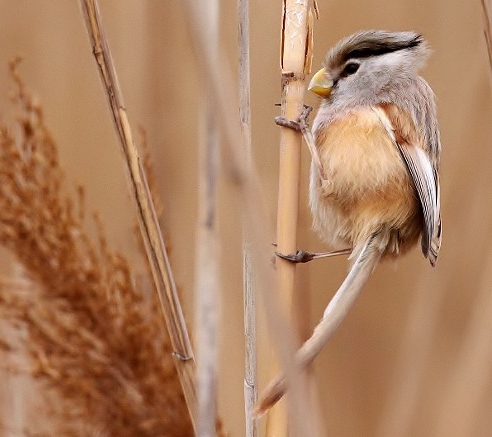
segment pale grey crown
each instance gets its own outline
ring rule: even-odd
[[[324,65],[328,75],[334,82],[333,94],[330,100],[342,109],[347,107],[366,104],[370,105],[388,101],[395,101],[395,92],[400,98],[403,91],[418,79],[417,71],[424,65],[429,53],[427,43],[421,35],[414,32],[393,32],[373,30],[358,32],[338,42],[328,53]]]

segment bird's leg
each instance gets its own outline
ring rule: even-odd
[[[311,132],[309,128],[308,119],[309,115],[313,108],[311,106],[304,104],[304,109],[300,116],[299,121],[288,120],[284,117],[280,116],[275,117],[275,123],[280,126],[287,127],[302,133],[302,134],[310,152],[313,163],[322,182],[326,180],[325,174],[322,163]]]
[[[274,252],[277,256],[293,263],[305,263],[313,260],[314,259],[336,256],[341,255],[351,254],[353,249],[343,249],[335,251],[327,252],[320,252],[322,253],[308,252],[303,250],[299,250],[294,253],[286,255],[278,252]]]

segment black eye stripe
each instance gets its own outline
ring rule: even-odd
[[[426,43],[422,35],[412,32],[363,31],[354,34],[340,41],[332,49],[327,55],[325,65],[332,69],[340,69],[349,61],[358,59],[361,60],[367,58],[380,56],[402,50],[407,50],[414,51],[418,46],[423,46],[423,52],[426,48]]]
[[[415,47],[422,43],[422,37],[419,35],[409,41],[395,41],[391,42],[373,41],[368,41],[359,45],[360,46],[351,50],[345,54],[345,59],[354,58],[364,58],[381,55],[401,50]]]

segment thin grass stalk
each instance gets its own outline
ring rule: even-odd
[[[257,419],[254,414],[254,408],[258,398],[257,375],[257,346],[256,323],[256,301],[255,284],[253,272],[253,266],[251,258],[251,244],[245,236],[243,251],[243,286],[244,308],[244,325],[245,347],[244,397],[245,405],[245,437],[258,437],[258,426]]]
[[[289,120],[298,120],[303,110],[305,87],[305,75],[310,71],[312,48],[308,43],[310,34],[309,25],[309,4],[307,0],[283,0],[281,39],[281,51],[282,85],[281,108],[282,116]],[[297,248],[297,234],[301,165],[301,157],[302,137],[300,133],[284,127],[280,132],[279,188],[278,195],[277,222],[277,250],[281,253],[287,254],[295,252]],[[295,299],[295,286],[296,264],[277,258],[277,280],[279,296],[288,312],[292,314],[294,320],[299,320],[298,316],[308,309],[293,305],[294,301],[301,303],[301,299]],[[270,411],[267,429],[267,436],[288,436],[288,420],[284,404],[282,403]],[[293,392],[293,398],[298,393]]]
[[[135,146],[123,99],[112,58],[102,24],[97,0],[80,0],[81,7],[94,56],[99,69],[100,76],[106,91],[117,134],[119,139],[130,191],[130,196],[134,203],[137,213],[139,225],[149,263],[160,301],[175,356],[175,363],[192,422],[195,424],[196,391],[195,384],[195,363],[190,341],[178,296],[177,290],[168,257],[141,159]]]
[[[211,97],[210,86],[206,83],[202,103],[201,138],[199,144],[199,158],[198,181],[199,188],[198,205],[198,219],[196,252],[197,256],[195,294],[196,319],[195,333],[197,352],[197,437],[215,437],[215,427],[217,412],[217,366],[218,348],[217,329],[219,314],[219,298],[218,235],[216,219],[216,194],[218,146],[218,133],[216,112],[214,101]],[[211,49],[211,53],[216,56],[218,44],[218,0],[208,0],[201,3],[202,11],[202,18],[207,25],[206,42]]]
[[[197,229],[196,260],[196,281],[195,290],[196,320],[195,335],[198,361],[197,368],[197,437],[211,437],[215,435],[215,420],[217,413],[217,361],[218,351],[217,328],[220,305],[219,298],[218,255],[218,238],[216,224],[216,208],[215,203],[217,140],[217,131],[213,128],[214,118],[209,108],[204,112],[206,137],[201,141],[200,151],[199,190],[199,216]]]
[[[486,44],[489,62],[490,69],[489,74],[490,72],[492,78],[492,2],[489,0],[481,0],[482,9],[484,22],[484,33]]]
[[[258,437],[258,424],[253,412],[258,397],[257,378],[257,352],[255,283],[252,270],[250,237],[244,228],[243,233],[243,282],[244,316],[245,360],[244,383],[245,429],[245,437]],[[238,14],[238,38],[239,54],[238,58],[239,86],[239,114],[241,131],[246,157],[246,165],[250,168],[252,159],[251,118],[251,112],[250,95],[251,91],[250,68],[249,0],[238,0],[237,6]]]
[[[183,4],[188,28],[194,47],[194,52],[198,67],[205,80],[210,81],[214,102],[215,100],[222,133],[224,134],[223,149],[224,162],[229,178],[239,190],[240,201],[244,204],[244,221],[247,233],[251,238],[251,258],[258,288],[262,293],[264,307],[269,331],[279,352],[281,363],[290,386],[296,393],[296,397],[289,397],[288,402],[295,402],[303,408],[291,408],[292,413],[293,435],[316,435],[308,432],[313,423],[306,411],[309,407],[309,400],[301,389],[300,376],[295,370],[293,359],[295,351],[294,340],[294,332],[282,308],[278,303],[271,267],[272,246],[271,248],[272,233],[268,226],[269,220],[261,189],[261,185],[254,166],[248,167],[246,163],[245,150],[237,117],[238,99],[232,79],[231,73],[219,50],[217,62],[213,61],[205,36],[206,30],[195,0],[186,0]]]

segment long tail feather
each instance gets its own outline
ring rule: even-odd
[[[373,235],[366,241],[344,281],[326,308],[322,319],[315,328],[312,335],[301,347],[297,352],[295,358],[298,371],[305,369],[318,355],[329,340],[356,300],[369,276],[378,263],[387,243],[386,233],[382,232]],[[256,415],[262,415],[277,402],[284,394],[287,388],[287,382],[285,376],[281,374],[268,385],[255,410]]]

